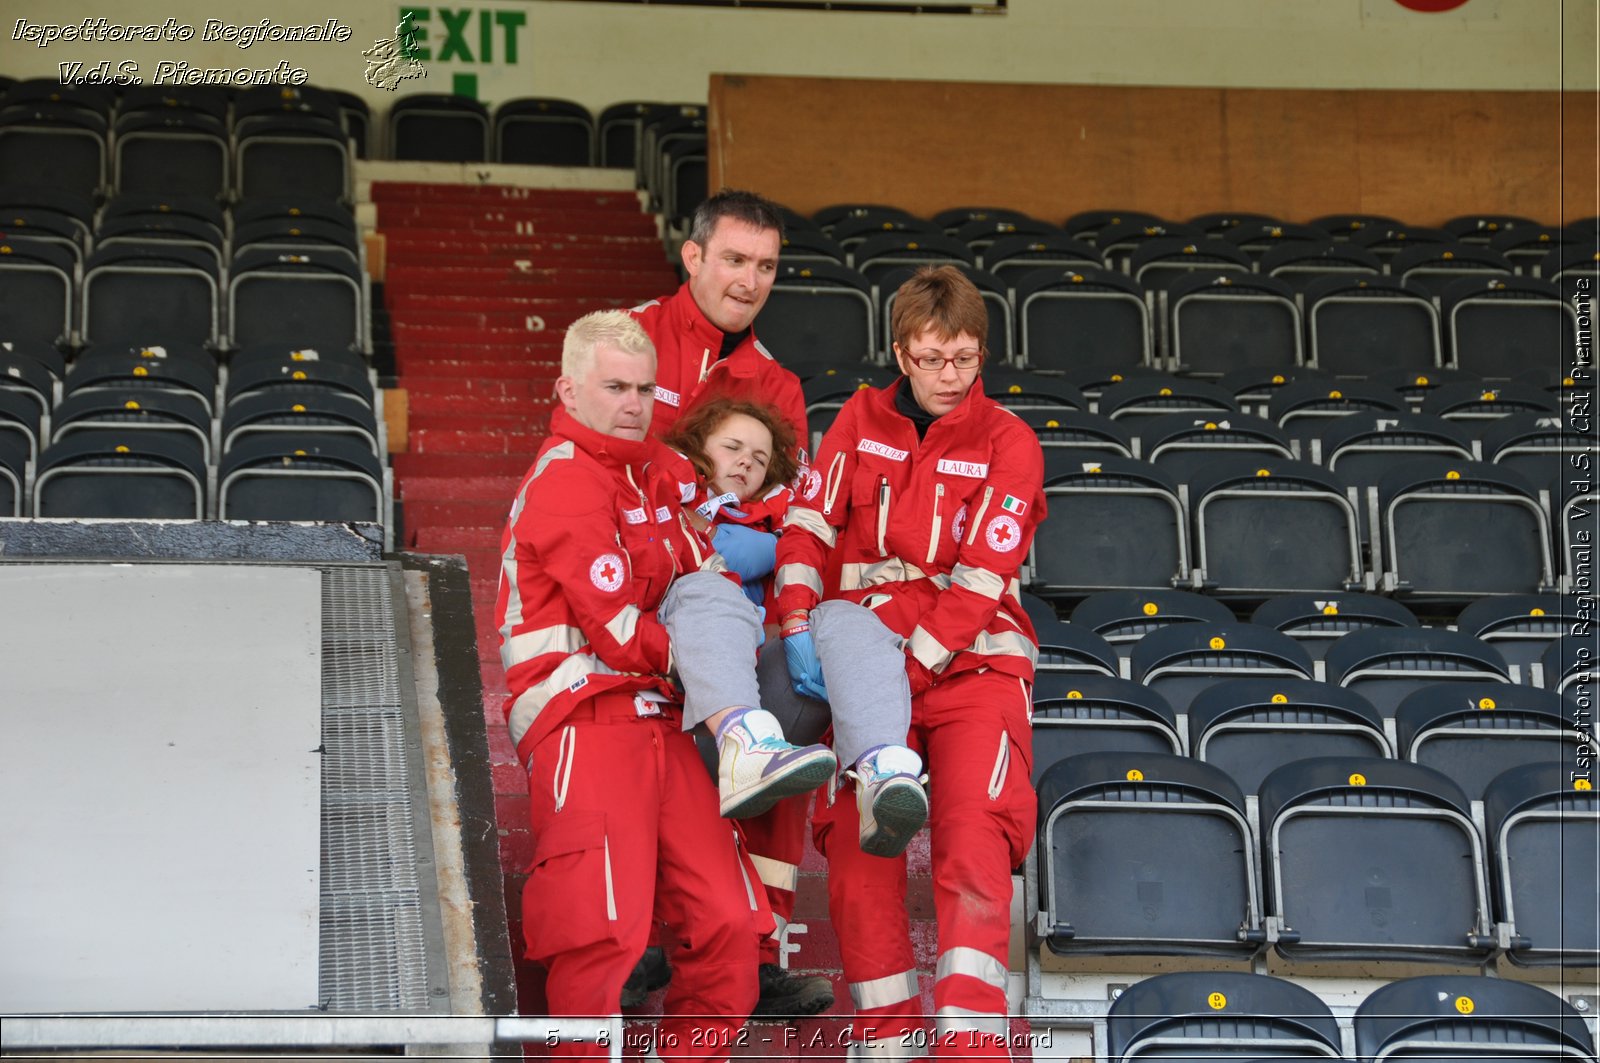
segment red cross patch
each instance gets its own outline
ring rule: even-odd
[[[614,553],[607,553],[598,557],[590,566],[589,577],[594,586],[603,591],[612,592],[619,590],[624,581],[625,570],[622,558]]]
[[[953,518],[951,531],[953,540],[959,545],[963,537],[968,516],[968,509],[966,505],[962,505]]]
[[[999,514],[990,520],[985,529],[985,539],[990,548],[1001,553],[1008,552],[1017,548],[1021,541],[1021,529],[1017,521],[1008,514]]]

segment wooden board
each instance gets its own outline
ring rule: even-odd
[[[1522,214],[1552,224],[1597,214],[1596,97],[1582,93],[1228,89],[1085,85],[1036,85],[714,75],[710,86],[710,185],[753,188],[805,214],[837,202],[887,202],[923,216],[961,205],[1006,206],[1058,223],[1079,210],[1118,207],[1182,220],[1209,211],[1252,211],[1301,222],[1323,214],[1354,212],[1392,215],[1414,225],[1437,225],[1454,216],[1483,212]]]

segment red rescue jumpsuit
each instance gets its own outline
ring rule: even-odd
[[[656,399],[651,425],[652,434],[665,436],[676,419],[690,408],[719,395],[767,405],[777,410],[796,431],[801,465],[806,464],[806,407],[799,377],[782,367],[751,332],[725,359],[719,359],[724,333],[704,316],[685,283],[676,293],[638,306],[631,311],[652,340],[657,352]]]
[[[665,436],[676,419],[690,408],[716,397],[726,396],[768,406],[778,411],[795,431],[803,478],[807,455],[807,429],[804,397],[798,376],[781,366],[751,332],[725,359],[719,359],[724,333],[704,316],[686,283],[676,292],[631,310],[652,341],[657,351],[656,398],[651,424],[652,435]],[[803,854],[805,825],[812,795],[802,795],[778,802],[768,813],[742,823],[748,849],[766,889],[778,929],[762,943],[761,962],[777,964],[784,931],[793,913],[799,864]]]
[[[719,814],[717,792],[689,735],[682,732],[678,698],[666,676],[673,664],[668,635],[656,612],[673,580],[687,572],[721,570],[722,560],[690,525],[680,506],[694,489],[691,467],[657,440],[627,441],[593,432],[557,408],[549,437],[521,487],[504,534],[496,614],[509,690],[508,724],[528,774],[535,852],[522,898],[527,955],[548,968],[547,993],[551,1015],[615,1016],[623,983],[644,950],[653,912],[676,929],[675,975],[655,1045],[662,1059],[721,1059],[757,999],[758,941],[772,926],[735,832]],[[581,1045],[567,1054],[603,1055],[606,1049]]]
[[[1021,863],[1031,843],[1037,813],[1031,783],[1031,686],[1038,649],[1015,579],[1044,510],[1042,452],[1030,427],[982,393],[977,381],[957,408],[933,421],[920,441],[914,424],[895,408],[894,393],[906,380],[858,393],[842,408],[787,516],[777,555],[780,613],[810,608],[822,598],[828,551],[835,549],[842,597],[865,605],[907,641],[907,668],[914,700],[909,744],[923,754],[929,775],[933,889],[938,921],[938,961],[933,993],[939,1049],[965,1055],[1006,1057],[1006,984],[1012,868]],[[926,1044],[906,908],[906,862],[861,854],[853,790],[845,787],[831,810],[818,809],[817,842],[829,862],[830,907],[856,1012],[857,1043],[891,1054],[919,1056]]]

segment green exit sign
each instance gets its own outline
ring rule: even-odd
[[[519,37],[526,25],[526,14],[520,11],[438,7],[400,7],[401,38],[406,44],[403,54],[408,58],[426,61],[516,65],[519,60]]]

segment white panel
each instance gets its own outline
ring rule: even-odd
[[[0,566],[0,1012],[303,1009],[317,1002],[319,925],[321,581],[317,571],[292,568],[84,564]]]

